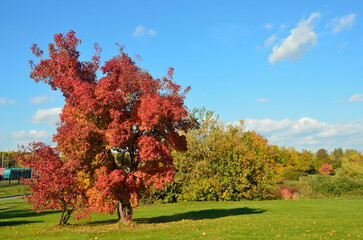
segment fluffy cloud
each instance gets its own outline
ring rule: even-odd
[[[30,142],[36,141],[49,142],[50,142],[51,138],[52,135],[46,131],[44,130],[39,130],[41,131],[35,130],[30,130],[29,132],[23,131],[25,130],[21,130],[19,131],[11,132],[10,137],[17,145],[26,145]]]
[[[156,31],[152,29],[146,30],[143,25],[138,25],[134,31],[133,33],[134,37],[138,37],[139,38],[145,35],[146,33],[151,36],[155,36],[157,33]]]
[[[360,94],[358,93],[354,95],[349,99],[349,102],[358,102],[363,101],[363,94]]]
[[[275,44],[275,43],[277,39],[276,35],[274,33],[272,36],[265,41],[265,47],[269,47]]]
[[[331,23],[329,24],[331,28],[332,33],[336,34],[344,30],[350,30],[352,27],[353,26],[356,15],[354,14],[351,14],[338,18],[333,19]]]
[[[8,99],[1,97],[0,98],[0,104],[5,105],[15,105],[16,103],[16,101],[12,99]]]
[[[54,107],[56,108],[45,109],[41,109],[37,111],[35,115],[32,116],[32,122],[35,123],[40,123],[48,125],[55,125],[59,120],[59,114],[60,114],[62,109],[59,107]]]
[[[299,150],[304,149],[315,151],[321,148],[325,148],[329,150],[339,147],[356,149],[363,152],[362,146],[363,138],[363,119],[354,121],[334,124],[320,122],[315,119],[305,117],[298,120],[294,120],[286,119],[279,121],[268,119],[261,120],[253,119],[247,119],[244,121],[246,130],[253,130],[265,137],[269,140],[270,144],[289,147],[295,147]],[[231,124],[239,124],[235,122]]]
[[[310,50],[315,46],[317,41],[317,37],[314,31],[313,32],[314,26],[314,22],[320,19],[321,14],[317,13],[312,13],[307,20],[303,19],[297,25],[297,27],[291,30],[291,34],[285,39],[283,39],[280,45],[275,45],[273,48],[273,53],[269,57],[269,62],[272,64],[283,60],[296,61],[300,60],[306,53],[306,52]]]
[[[262,103],[267,102],[270,100],[268,99],[256,99],[257,102],[261,102]]]
[[[31,98],[30,97],[30,102],[33,104],[41,104],[46,102],[47,101],[54,101],[54,98],[53,97],[49,97],[45,95],[43,96],[38,96]]]

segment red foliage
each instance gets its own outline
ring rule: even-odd
[[[170,150],[186,150],[186,140],[183,135],[179,135],[179,131],[186,131],[195,126],[195,122],[190,120],[184,100],[189,88],[180,93],[181,87],[172,81],[173,69],[169,69],[167,76],[160,79],[155,79],[146,71],[136,66],[134,61],[120,47],[120,55],[108,60],[103,66],[99,68],[101,49],[95,44],[96,53],[90,62],[80,62],[77,47],[81,41],[75,37],[75,33],[71,30],[67,35],[56,34],[54,38],[56,44],[49,44],[49,59],[41,59],[37,65],[32,65],[32,72],[30,76],[37,82],[42,81],[50,85],[53,90],[59,89],[65,98],[66,103],[61,114],[61,121],[54,139],[58,144],[57,149],[64,154],[71,164],[70,168],[79,171],[78,179],[83,187],[87,192],[88,204],[85,209],[88,213],[94,211],[111,213],[117,208],[119,213],[129,212],[122,217],[128,219],[132,213],[131,207],[136,207],[141,195],[147,193],[151,184],[156,188],[162,188],[167,182],[171,182],[175,173]],[[103,72],[104,77],[97,79],[95,72],[99,69]],[[33,52],[40,57],[41,50],[34,45]]]
[[[319,171],[321,174],[326,175],[331,175],[333,172],[333,168],[331,164],[324,164],[320,167]]]
[[[281,192],[282,198],[286,200],[287,199],[296,199],[296,196],[294,192],[290,192],[289,189],[285,188],[286,189],[282,189]]]
[[[25,166],[32,169],[34,177],[30,179],[24,179],[21,181],[30,186],[31,194],[24,196],[27,202],[32,204],[38,213],[45,210],[52,209],[62,210],[62,216],[59,223],[61,225],[65,224],[68,220],[71,214],[83,204],[82,195],[82,189],[78,186],[76,173],[69,170],[68,162],[60,158],[58,153],[51,147],[40,143],[31,143],[28,148],[22,148],[23,152],[19,152],[16,157],[17,161],[18,161]]]

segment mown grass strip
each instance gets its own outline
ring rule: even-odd
[[[0,197],[5,197],[18,195],[22,195],[30,193],[29,188],[29,186],[22,184],[16,184],[18,185],[2,186],[0,188]]]
[[[208,202],[186,202],[171,204],[144,206],[135,210],[133,223],[127,226],[117,224],[115,216],[104,214],[92,216],[92,221],[84,219],[78,222],[72,220],[69,225],[61,228],[56,225],[60,215],[59,211],[48,211],[39,215],[32,211],[30,207],[18,199],[16,200],[0,201],[0,239],[134,239],[279,239],[346,239],[350,236],[355,238],[363,236],[363,200],[333,199],[312,199],[277,201]]]

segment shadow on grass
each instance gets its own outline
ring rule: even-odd
[[[108,224],[114,224],[118,222],[119,221],[115,218],[116,219],[112,219],[100,221],[96,221],[88,222],[80,224],[81,225],[94,226]]]
[[[48,215],[49,214],[60,213],[60,211],[55,210],[42,212],[38,214],[35,211],[23,209],[13,210],[6,209],[4,210],[0,210],[0,220],[3,219],[20,218],[24,218],[31,217]]]
[[[225,217],[230,216],[247,215],[252,214],[260,214],[265,212],[267,210],[259,209],[254,209],[244,207],[246,208],[223,209],[209,209],[197,211],[193,211],[182,213],[175,214],[170,216],[164,216],[148,218],[139,218],[132,220],[138,223],[163,223],[174,222],[183,220],[194,220],[209,219],[213,219]]]
[[[42,221],[28,221],[20,220],[18,221],[12,221],[0,222],[0,227],[9,226],[13,226],[27,224],[35,223],[44,222]]]
[[[7,202],[5,203],[0,203],[0,210],[2,210],[3,206],[8,205],[14,205],[14,203],[12,202]]]

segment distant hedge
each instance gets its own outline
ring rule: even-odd
[[[309,182],[312,188],[313,193],[323,195],[327,197],[341,196],[352,195],[363,195],[363,179],[353,179],[349,177],[345,176],[330,176],[318,175]]]

